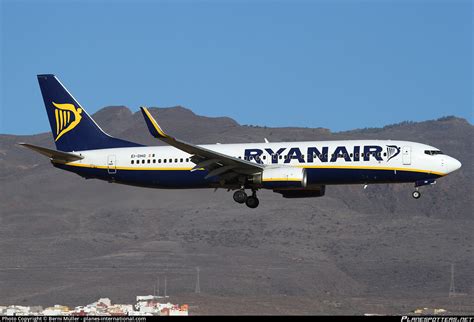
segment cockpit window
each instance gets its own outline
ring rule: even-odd
[[[424,153],[430,155],[434,155],[443,154],[443,152],[438,150],[425,150]]]

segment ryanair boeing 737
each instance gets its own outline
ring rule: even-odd
[[[166,143],[169,146],[147,146],[112,137],[103,131],[54,75],[38,75],[38,79],[57,150],[21,143],[22,145],[50,158],[53,166],[85,177],[142,187],[174,189],[205,188],[223,188],[234,191],[233,200],[254,209],[260,204],[256,194],[258,189],[270,189],[286,198],[319,197],[325,195],[325,185],[391,183],[414,183],[413,197],[417,199],[421,196],[418,187],[433,184],[438,179],[460,168],[462,163],[434,147],[419,143],[404,141],[380,140],[317,141],[299,142],[275,142],[236,144],[195,145],[185,142],[165,133],[145,107],[141,108],[145,121],[152,136]],[[247,195],[246,190],[252,191]]]

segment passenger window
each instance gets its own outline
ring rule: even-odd
[[[153,159],[153,163],[156,163],[156,159]]]
[[[175,163],[179,162],[178,161],[177,157],[175,160]]]
[[[186,162],[189,162],[189,158],[188,159],[187,157]]]
[[[169,162],[170,163],[172,163],[172,159],[170,157]]]
[[[134,160],[131,160],[131,164],[134,164]]]
[[[166,163],[167,161],[167,159],[163,159],[163,163]]]
[[[145,163],[145,159],[143,159],[142,162],[143,165]]]
[[[149,165],[151,161],[150,160],[149,158],[147,161],[147,162]]]
[[[161,163],[161,159],[158,159],[158,163]]]
[[[180,158],[180,162],[183,163],[183,158]]]

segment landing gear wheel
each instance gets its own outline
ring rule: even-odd
[[[421,193],[417,190],[414,190],[412,194],[413,198],[418,199],[421,197]]]
[[[248,198],[246,192],[242,190],[239,190],[234,192],[233,197],[234,201],[241,204],[245,203]]]
[[[259,199],[255,196],[252,196],[248,197],[245,203],[250,208],[257,208],[259,204]]]

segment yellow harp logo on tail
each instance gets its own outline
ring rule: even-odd
[[[55,107],[56,132],[56,136],[55,141],[56,141],[62,136],[76,127],[80,122],[82,118],[81,114],[83,109],[79,108],[76,109],[74,105],[67,103],[63,104],[59,104],[52,102]]]

